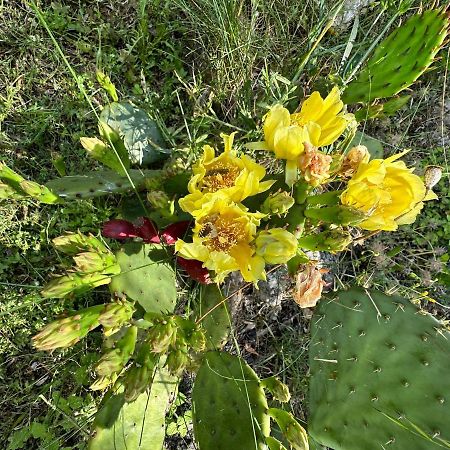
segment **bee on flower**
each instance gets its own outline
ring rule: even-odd
[[[215,272],[214,281],[219,283],[223,281],[228,274],[235,271],[240,271],[245,281],[254,282],[265,279],[264,260],[261,256],[257,255],[253,243],[260,221],[264,214],[249,212],[243,205],[230,202],[229,198],[223,193],[217,193],[202,204],[201,208],[196,210],[192,214],[196,220],[191,244],[180,239],[175,243],[175,249],[182,258],[202,261],[205,268]]]
[[[180,205],[183,210],[190,213],[200,208],[202,203],[209,200],[214,194],[219,192],[227,197],[233,202],[238,203],[248,197],[265,191],[271,187],[274,180],[262,181],[266,174],[265,168],[246,155],[238,157],[233,149],[234,132],[230,135],[221,134],[224,144],[224,152],[215,158],[215,150],[210,145],[205,145],[203,155],[193,168],[193,175],[188,184],[189,194],[179,201]]]

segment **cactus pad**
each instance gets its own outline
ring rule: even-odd
[[[150,391],[139,395],[137,399],[130,403],[124,403],[123,392],[112,395],[100,411],[95,423],[96,425],[95,435],[89,444],[89,450],[145,450],[162,450],[165,433],[165,414],[177,388],[177,380],[164,369],[157,369]]]
[[[105,107],[100,115],[100,119],[108,124],[113,129],[119,133],[128,152],[131,162],[137,164],[150,164],[164,157],[166,144],[160,130],[155,121],[151,120],[145,111],[127,102],[114,102]]]
[[[444,441],[450,441],[450,429],[448,425],[450,414],[450,383],[447,375],[450,371],[450,333],[443,328],[442,324],[429,315],[421,313],[409,301],[397,296],[387,296],[379,292],[355,288],[348,291],[341,291],[333,301],[321,300],[312,320],[312,339],[310,345],[310,410],[308,430],[312,437],[322,444],[337,450],[383,449],[390,450],[437,450]]]
[[[74,200],[72,199],[90,198],[112,194],[123,193],[132,190],[132,186],[127,176],[122,176],[112,171],[93,171],[84,175],[68,176],[52,180],[47,183],[46,187],[63,199]],[[143,187],[145,179],[159,174],[159,171],[151,171],[129,170],[129,175],[135,186],[138,190]]]
[[[175,272],[168,262],[169,258],[169,254],[161,245],[143,244],[132,242],[124,245],[122,249],[116,253],[117,260],[121,269],[121,273],[113,278],[110,287],[111,292],[120,295],[126,295],[131,299],[139,302],[146,312],[160,312],[165,313],[173,311],[177,297],[175,278]]]
[[[263,389],[255,372],[241,359],[226,353],[208,351],[200,368],[195,381],[193,391],[193,402],[194,434],[200,450],[228,450],[232,449],[261,450],[266,448],[264,436],[268,436],[270,429],[270,419],[267,413],[268,408]]]
[[[201,322],[202,327],[205,331],[206,343],[206,348],[209,350],[221,349],[227,341],[230,330],[230,318],[226,302],[212,310],[217,304],[223,301],[224,297],[222,292],[218,286],[212,284],[201,286],[200,294],[197,306],[195,312],[196,319],[202,318],[204,314],[208,313]]]
[[[343,95],[343,101],[347,104],[362,102],[368,102],[377,98],[385,98],[396,94],[411,85],[418,77],[424,73],[431,64],[442,45],[447,35],[449,27],[449,21],[445,12],[441,9],[433,9],[413,16],[389,35],[376,49],[366,66],[360,73],[358,77],[348,85]]]

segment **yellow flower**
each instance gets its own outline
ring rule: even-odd
[[[175,243],[175,248],[179,255],[186,259],[195,259],[203,262],[203,266],[216,273],[215,281],[221,283],[230,272],[239,270],[245,281],[253,282],[265,278],[264,265],[264,259],[256,254],[252,244],[258,226],[264,214],[258,213],[251,213],[242,205],[231,203],[228,197],[220,193],[216,193],[210,200],[202,204],[202,208],[193,212],[196,221],[192,243],[187,243],[180,239]]]
[[[424,201],[438,198],[431,190],[427,190],[421,178],[411,172],[415,169],[409,169],[403,161],[396,161],[407,152],[403,152],[385,159],[377,159],[361,163],[355,175],[349,180],[347,189],[341,195],[341,201],[344,205],[348,205],[364,211],[367,215],[367,219],[357,225],[365,230],[377,230],[394,231],[400,225],[413,223],[423,206]]]
[[[327,146],[336,141],[348,125],[354,121],[354,115],[341,112],[344,106],[340,98],[339,89],[335,86],[324,100],[316,90],[303,104],[300,112],[291,114],[282,105],[278,104],[271,108],[265,118],[263,127],[265,142],[259,148],[270,150],[275,153],[276,158],[286,160],[286,182],[291,186],[297,178],[297,159],[305,150],[304,142],[308,142],[316,147]],[[258,143],[249,146],[252,148],[257,148]]]
[[[181,208],[185,211],[191,213],[200,208],[203,202],[208,201],[216,192],[220,192],[228,197],[232,201],[238,203],[248,197],[264,191],[270,188],[274,182],[272,180],[261,182],[266,173],[264,167],[258,164],[246,155],[238,157],[232,147],[235,132],[230,135],[221,134],[224,144],[224,152],[217,157],[213,148],[208,145],[204,146],[204,154],[197,164],[193,168],[193,175],[188,184],[188,189],[190,193],[179,201]]]
[[[261,231],[258,235],[255,241],[256,249],[256,254],[262,257],[268,264],[278,264],[285,263],[291,259],[296,255],[298,244],[297,240],[293,234],[281,228],[275,228],[267,230]]]
[[[358,145],[351,148],[345,156],[343,160],[342,165],[339,171],[340,175],[346,178],[350,178],[356,172],[358,168],[361,163],[367,163],[370,159],[370,154],[366,146],[362,145]]]

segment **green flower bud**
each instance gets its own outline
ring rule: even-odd
[[[90,387],[91,390],[104,390],[106,389],[117,380],[117,375],[118,374],[114,373],[112,375],[99,377]]]
[[[109,148],[104,142],[97,138],[81,137],[80,142],[84,149],[88,152],[90,156],[96,159],[102,158]]]
[[[53,280],[46,284],[41,292],[41,296],[45,298],[62,298],[71,293],[78,295],[101,285],[108,284],[111,282],[111,278],[100,273],[81,274],[77,273],[69,273],[68,275],[56,277]]]
[[[173,351],[168,355],[166,363],[169,370],[173,375],[180,375],[188,363],[189,361],[189,357],[186,348],[178,348],[177,350]]]
[[[58,348],[66,348],[71,346],[87,335],[89,331],[95,328],[99,325],[98,319],[104,305],[99,305],[81,310],[70,316],[54,321],[42,329],[41,332],[32,338],[33,344],[38,350],[49,351]]]
[[[167,352],[170,346],[176,342],[177,332],[177,328],[170,322],[166,322],[165,324],[161,323],[154,326],[149,330],[148,339],[152,352],[157,353],[163,353]]]
[[[270,436],[267,436],[265,439],[268,446],[269,450],[287,450],[285,446],[278,440]]]
[[[322,222],[338,225],[356,225],[366,218],[366,214],[362,211],[355,208],[342,205],[336,205],[338,206],[333,206],[318,208],[307,208],[304,213],[306,217]]]
[[[261,385],[271,393],[274,399],[279,401],[283,403],[289,402],[291,397],[288,386],[280,381],[279,379],[273,376],[265,379],[261,380]]]
[[[136,357],[134,365],[126,372],[124,384],[125,386],[125,398],[127,402],[133,402],[151,383],[155,366],[160,357],[152,353],[148,343],[144,342],[141,346]]]
[[[256,254],[262,257],[268,264],[276,264],[285,263],[295,256],[298,246],[296,237],[291,233],[281,228],[274,228],[272,229],[266,230],[259,232],[255,240],[256,250]]]
[[[332,253],[339,252],[345,250],[352,241],[351,234],[341,229],[334,229],[332,230],[327,230],[321,233],[304,236],[298,240],[299,247],[306,250],[317,251],[328,251]]]
[[[147,199],[154,209],[167,209],[170,202],[170,200],[166,193],[162,191],[156,190],[147,193]]]
[[[85,252],[74,256],[74,260],[79,271],[87,273],[96,272],[100,272],[104,267],[104,261],[101,254],[96,253],[92,252]]]
[[[274,408],[270,408],[268,413],[277,423],[286,439],[288,440],[292,447],[296,450],[309,450],[308,436],[306,430],[297,422],[292,414],[286,411],[280,409]]]
[[[81,233],[70,233],[53,239],[53,244],[57,250],[69,255],[73,255],[84,251],[93,252],[109,253],[109,251],[100,240],[91,235],[88,236]]]
[[[43,203],[50,204],[60,203],[61,201],[60,197],[52,192],[51,190],[44,186],[32,181],[25,180],[20,183],[21,189],[27,194],[31,197]]]
[[[206,339],[204,331],[202,329],[198,329],[194,331],[193,331],[189,339],[188,340],[189,345],[191,346],[194,351],[199,352],[203,351],[205,349],[206,345]]]
[[[123,337],[115,344],[115,348],[110,350],[102,356],[97,364],[95,369],[98,375],[103,376],[109,376],[115,372],[120,372],[127,363],[131,355],[134,351],[137,337],[137,327],[133,326],[128,328]]]
[[[0,181],[0,199],[21,199],[25,197],[22,193],[18,192],[12,187],[7,184],[1,183]]]
[[[165,178],[169,178],[186,172],[187,167],[184,159],[179,157],[177,157],[169,160],[164,166],[162,172],[163,177]]]
[[[116,329],[121,327],[130,320],[135,310],[133,304],[125,300],[118,300],[112,303],[106,304],[104,308],[99,317],[99,322],[104,328],[109,329]]]
[[[113,144],[117,142],[120,142],[121,140],[119,133],[109,126],[106,122],[101,120],[98,126],[100,135],[104,140]]]
[[[293,206],[295,202],[294,198],[290,196],[288,192],[279,190],[281,191],[274,193],[267,197],[262,206],[261,209],[262,212],[269,215],[273,214],[280,215],[284,214]]]

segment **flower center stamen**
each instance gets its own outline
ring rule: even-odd
[[[246,235],[244,225],[229,218],[217,217],[208,217],[202,223],[202,227],[198,233],[199,237],[204,238],[203,244],[211,251],[218,251],[227,252],[241,241],[246,239]]]
[[[236,178],[239,175],[240,169],[234,165],[221,163],[218,163],[208,169],[202,181],[202,190],[209,192],[215,192],[221,189],[230,187],[234,186]]]

